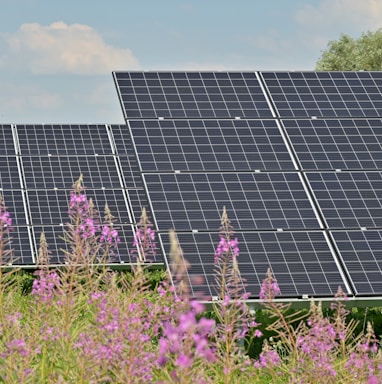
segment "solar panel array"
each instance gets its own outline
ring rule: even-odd
[[[220,216],[225,206],[239,241],[240,254],[238,261],[244,288],[256,299],[267,268],[271,267],[280,286],[282,297],[333,296],[340,285],[350,295],[382,295],[381,208],[382,178],[382,72],[114,72],[113,76],[128,127],[151,213],[157,228],[166,263],[170,264],[168,230],[175,229],[181,247],[191,267],[185,274],[193,294],[216,295],[214,263],[214,255],[219,239]]]
[[[268,267],[272,268],[284,298],[308,296],[332,297],[340,285],[348,294],[362,297],[382,295],[382,72],[114,72],[113,76],[126,122],[120,125],[90,124],[42,125],[0,124],[0,186],[3,199],[13,218],[12,265],[35,266],[40,234],[44,232],[48,242],[53,264],[65,264],[64,250],[69,246],[63,239],[68,218],[68,198],[73,183],[83,174],[86,195],[93,200],[102,219],[106,202],[115,218],[122,239],[111,265],[132,263],[131,246],[137,223],[144,207],[158,232],[159,251],[152,261],[170,265],[168,229],[175,229],[180,245],[191,267],[184,275],[194,295],[216,296],[214,255],[219,239],[220,217],[225,206],[239,241],[240,255],[238,259],[243,288],[256,299]]]
[[[65,264],[65,253],[69,248],[68,242],[64,240],[66,227],[69,221],[68,208],[70,191],[74,182],[82,175],[87,198],[92,199],[95,208],[99,213],[102,225],[106,203],[115,219],[114,225],[118,230],[121,241],[115,250],[112,258],[107,261],[111,264],[121,264],[134,262],[131,252],[136,225],[143,208],[147,206],[142,180],[138,168],[131,141],[125,125],[4,125],[0,126],[2,138],[1,144],[2,158],[0,169],[1,175],[1,188],[5,204],[13,218],[12,244],[13,256],[6,262],[15,265],[32,266],[36,264],[41,232],[45,234],[49,247],[51,264]],[[159,254],[150,261],[162,263],[162,258]]]

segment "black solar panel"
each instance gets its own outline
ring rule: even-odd
[[[24,226],[14,226],[11,232],[10,231],[11,243],[4,248],[11,251],[10,255],[3,259],[3,264],[10,264],[18,266],[33,265],[34,263],[31,235],[30,232],[30,227]]]
[[[44,232],[50,253],[50,264],[65,264],[67,260],[66,252],[70,252],[71,248],[69,243],[64,240],[65,236],[65,225],[37,225],[33,227],[36,244],[36,248],[38,250],[41,233]],[[135,260],[131,253],[134,236],[132,226],[128,225],[116,225],[121,242],[113,249],[113,253],[106,260],[108,264],[122,264],[134,262]],[[101,249],[98,254],[99,259],[103,254]]]
[[[52,189],[56,188],[63,189],[70,189],[72,185],[79,177],[82,172],[84,183],[86,187],[90,189],[113,188],[121,188],[120,178],[117,169],[114,156],[74,156],[22,156],[22,160],[25,179],[25,184],[27,189]]]
[[[333,229],[338,228],[350,229],[355,228],[374,228],[382,227],[382,172],[359,172],[328,172],[306,173],[307,177],[324,218],[328,227]]]
[[[12,126],[9,124],[0,124],[0,152],[1,156],[8,156],[15,155],[16,153],[14,141],[13,136]]]
[[[5,157],[0,155],[0,187],[3,189],[21,189],[21,184],[20,180],[18,164],[16,156],[9,156]]]
[[[159,230],[166,231],[172,228],[178,231],[201,230],[210,230],[214,231],[220,227],[220,216],[224,205],[234,228],[245,230],[264,229],[300,229],[319,228],[318,222],[300,179],[298,173],[200,173],[166,174],[143,174],[152,206],[153,213]]]
[[[53,265],[59,264],[60,265],[64,265],[66,260],[65,261],[64,251],[69,251],[69,245],[65,242],[64,237],[64,226],[56,225],[50,225],[42,226],[36,225],[32,227],[34,240],[35,256],[36,261],[38,264],[38,251],[40,243],[41,233],[44,233],[48,245],[49,257],[49,263]]]
[[[103,155],[109,155],[113,153],[108,136],[107,130],[105,125],[77,125],[73,124],[67,125],[50,125],[46,124],[36,125],[21,125],[17,124],[17,133],[21,155],[43,156],[48,154],[55,155],[92,155],[96,154]]]
[[[58,225],[69,222],[68,212],[69,196],[69,190],[28,190],[27,192],[29,205],[31,213],[31,223],[35,225],[49,225],[47,224]],[[88,200],[92,199],[95,208],[99,213],[101,219],[103,221],[105,204],[107,203],[112,215],[115,216],[116,220],[119,224],[127,224],[132,222],[129,216],[129,211],[126,198],[122,190],[115,189],[111,190],[107,189],[103,190],[92,190],[86,189],[86,193]]]
[[[263,72],[262,74],[265,84],[277,111],[278,116],[282,118],[303,118],[314,116],[328,118],[365,118],[382,117],[382,72]]]
[[[9,213],[12,220],[12,226],[22,226],[27,225],[27,215],[24,202],[24,196],[23,191],[19,190],[4,190],[0,192],[3,199],[6,209]]]
[[[339,270],[323,232],[239,232],[235,233],[239,241],[240,254],[237,260],[241,275],[244,280],[241,287],[246,285],[245,290],[251,293],[251,297],[258,297],[262,281],[266,275],[267,269],[271,267],[281,290],[280,297],[300,297],[304,295],[315,296],[332,296],[337,292],[338,286],[342,286],[344,291],[348,293],[348,289]],[[198,297],[202,294],[208,296],[217,296],[214,266],[214,255],[219,239],[218,233],[178,233],[177,236],[185,257],[192,266],[184,277],[190,286],[192,295]],[[170,246],[167,234],[160,234],[168,260]]]
[[[152,221],[152,216],[150,210],[146,192],[144,188],[143,180],[136,156],[135,151],[128,127],[127,125],[111,125],[111,127],[114,143],[118,156],[118,160],[121,168],[121,172],[123,179],[124,186],[127,194],[132,217],[134,223],[138,222],[142,213],[144,207],[148,216]]]
[[[294,165],[275,120],[213,120],[130,120],[129,122],[141,169],[145,172],[165,171],[228,171],[273,170],[295,170]]]
[[[294,150],[296,153],[302,169],[306,170],[361,169],[366,170],[382,168],[382,121],[379,119],[315,119],[285,120],[282,121]]]
[[[382,295],[382,230],[372,230],[370,231],[341,231],[331,232],[346,269],[350,276],[357,294],[360,295],[364,294],[369,295],[375,294]]]
[[[119,72],[113,72],[114,78],[118,90],[121,103],[126,119],[132,119],[141,118],[146,119],[163,117],[164,118],[186,118],[190,119],[197,118],[232,118],[236,117],[251,118],[271,118],[272,114],[256,75],[253,71],[244,73],[238,72]]]

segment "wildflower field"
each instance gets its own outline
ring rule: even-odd
[[[380,342],[370,323],[358,333],[357,322],[349,319],[345,296],[340,287],[329,311],[324,312],[320,304],[312,302],[309,311],[291,311],[290,305],[276,301],[279,289],[270,266],[259,293],[263,308],[260,313],[268,319],[265,325],[259,322],[256,312],[249,309],[246,303],[247,295],[240,290],[237,260],[240,256],[239,245],[227,216],[223,211],[220,239],[214,256],[218,299],[207,312],[203,304],[190,296],[188,287],[182,278],[185,271],[173,269],[174,284],[165,276],[155,284],[146,266],[150,255],[155,252],[155,233],[144,212],[133,245],[137,261],[128,274],[109,270],[106,265],[119,241],[118,230],[108,209],[102,224],[85,194],[80,179],[73,187],[69,197],[69,218],[66,231],[66,240],[69,245],[65,267],[53,269],[49,265],[49,248],[42,233],[40,246],[38,268],[34,274],[30,293],[20,281],[20,272],[0,267],[0,382],[7,383],[244,383],[382,383],[382,351]],[[12,219],[1,201],[0,208],[0,254],[2,265],[6,264],[11,236]],[[175,265],[185,264],[176,261],[183,256],[174,233],[170,233],[172,240],[171,256]],[[249,353],[252,345],[260,343],[261,347],[257,354]]]

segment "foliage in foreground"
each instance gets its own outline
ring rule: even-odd
[[[346,322],[345,296],[340,288],[332,307],[332,316],[324,316],[320,305],[313,302],[308,313],[290,311],[289,305],[275,301],[279,289],[270,269],[262,284],[260,295],[264,309],[273,320],[264,330],[244,302],[248,295],[242,291],[240,273],[238,269],[239,245],[225,211],[223,212],[220,240],[214,257],[219,299],[214,305],[214,320],[203,316],[204,307],[200,302],[190,297],[188,286],[183,278],[187,267],[174,233],[169,234],[173,241],[171,251],[173,284],[165,280],[152,291],[143,264],[155,250],[155,233],[143,212],[134,243],[137,259],[131,278],[105,269],[105,263],[112,255],[119,238],[109,211],[102,224],[83,191],[82,184],[78,181],[71,192],[69,204],[70,221],[67,227],[67,239],[70,245],[65,269],[55,270],[49,268],[49,248],[42,235],[39,258],[40,264],[35,277],[30,295],[23,295],[19,285],[15,284],[12,273],[0,269],[0,382],[8,383],[251,383],[382,383],[381,349],[370,324],[366,332],[355,336],[355,321]],[[5,251],[10,239],[11,219],[1,201],[0,208],[0,254],[2,266],[10,255]],[[253,338],[261,338],[264,331],[272,331],[275,337],[265,341],[258,359],[250,358],[243,347]]]

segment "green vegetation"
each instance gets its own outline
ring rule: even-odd
[[[348,35],[342,34],[338,40],[334,40],[329,42],[326,50],[323,51],[321,56],[316,65],[316,71],[357,71],[361,70],[370,71],[382,71],[382,28],[374,32],[369,31],[361,35],[361,37],[355,39]]]

